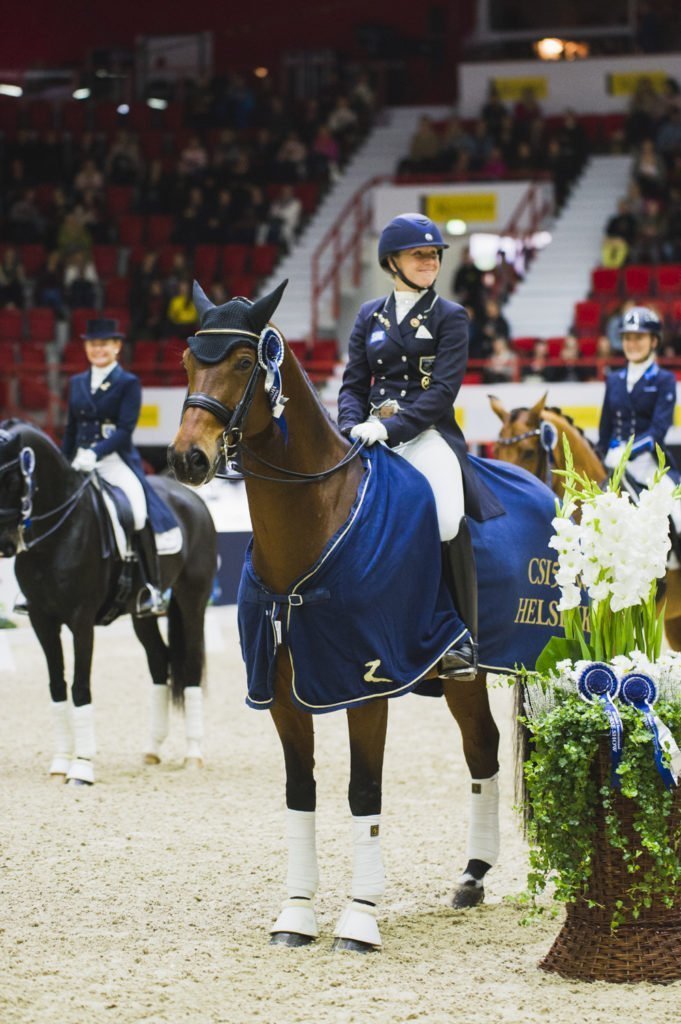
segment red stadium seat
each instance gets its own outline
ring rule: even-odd
[[[74,340],[67,343],[62,353],[60,369],[65,373],[70,374],[84,370],[89,366],[82,341]]]
[[[173,216],[164,214],[152,214],[147,217],[147,244],[152,248],[164,246],[171,242],[174,225]]]
[[[337,341],[334,339],[322,339],[314,342],[310,356],[313,360],[325,360],[333,362],[337,361]]]
[[[512,346],[514,350],[520,354],[529,354],[533,352],[538,338],[536,337],[523,336],[521,337],[517,337],[512,340]]]
[[[107,306],[114,307],[128,307],[130,296],[130,280],[126,277],[117,276],[119,277],[113,277],[105,283],[104,290],[104,300]]]
[[[105,306],[98,315],[105,318],[112,318],[118,320],[121,333],[128,334],[130,326],[130,310],[125,306],[117,306]]]
[[[184,246],[177,244],[167,244],[159,248],[159,254],[158,265],[159,269],[162,273],[167,274],[171,271],[175,258],[179,254],[184,255]]]
[[[624,292],[627,297],[641,299],[646,298],[652,293],[653,285],[652,269],[649,265],[641,264],[633,264],[624,267],[623,273],[624,283]]]
[[[616,298],[619,294],[620,290],[620,273],[618,269],[598,267],[592,270],[591,278],[592,282],[592,297],[599,300]]]
[[[26,275],[30,277],[34,276],[41,270],[45,263],[46,259],[46,250],[44,245],[40,244],[24,244],[19,247],[20,256]]]
[[[547,357],[552,359],[559,358],[562,352],[564,340],[564,336],[555,336],[546,338],[547,348]]]
[[[594,357],[596,353],[597,343],[598,339],[595,337],[584,337],[579,340],[579,350],[581,358],[590,358]]]
[[[142,371],[147,371],[157,368],[159,361],[160,343],[153,340],[139,340],[135,343],[132,355],[131,366],[133,372]]]
[[[306,341],[289,341],[288,343],[289,347],[300,363],[303,363],[306,357],[308,349],[308,345]]]
[[[229,244],[222,247],[222,268],[224,276],[228,277],[245,273],[249,249],[246,245]]]
[[[118,217],[123,214],[130,212],[134,194],[134,190],[133,186],[112,185],[107,185],[106,190],[106,205],[109,214],[114,217]]]
[[[68,101],[62,104],[60,113],[62,130],[78,137],[87,129],[90,110],[89,106],[84,101]]]
[[[97,318],[103,315],[95,308],[84,308],[75,309],[71,311],[71,337],[79,340],[86,331],[88,320]]]
[[[55,315],[53,309],[46,307],[35,307],[26,311],[26,327],[29,340],[36,341],[50,342],[54,340],[55,336]]]
[[[194,274],[196,279],[200,281],[212,282],[217,277],[220,252],[218,245],[205,244],[201,244],[196,246],[194,253]]]
[[[599,302],[592,300],[587,300],[575,303],[574,330],[580,334],[592,334],[600,331],[602,312]]]
[[[233,296],[241,296],[247,298],[252,298],[256,285],[256,278],[250,274],[240,274],[231,277],[229,289]]]
[[[271,274],[279,253],[278,247],[274,245],[266,244],[255,246],[251,253],[251,269],[252,273],[258,276],[265,276]]]
[[[0,340],[8,340],[15,341],[23,336],[23,314],[21,310],[15,309],[0,309]]]
[[[664,264],[653,267],[653,275],[656,293],[661,298],[666,298],[673,299],[681,294],[681,264]]]
[[[134,214],[124,214],[118,219],[119,239],[120,245],[131,246],[139,245],[143,242],[144,220],[140,215]]]
[[[672,302],[670,306],[670,311],[669,313],[672,324],[677,324],[681,323],[681,299],[677,299]]]
[[[116,275],[118,270],[118,248],[113,245],[100,245],[93,246],[93,260],[99,276],[102,279],[110,278]]]

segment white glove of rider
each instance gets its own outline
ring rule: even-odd
[[[355,425],[350,432],[350,437],[354,440],[359,440],[364,442],[368,447],[379,441],[384,441],[388,439],[388,434],[384,425],[377,419],[370,419],[362,423]]]
[[[71,464],[73,469],[88,473],[94,470],[97,460],[97,456],[93,449],[89,449],[79,448]]]
[[[614,470],[618,467],[626,446],[625,444],[619,444],[619,445],[612,447],[607,451],[604,462],[605,467],[610,470]]]

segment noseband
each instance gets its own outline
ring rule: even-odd
[[[215,473],[216,477],[233,480],[245,477],[281,484],[302,484],[322,481],[335,473],[354,459],[364,447],[364,442],[357,440],[342,459],[330,469],[315,473],[302,473],[270,463],[252,450],[243,442],[243,427],[253,402],[259,375],[264,369],[260,362],[256,361],[243,394],[233,411],[217,399],[203,392],[188,394],[183,404],[182,415],[187,408],[196,407],[211,413],[225,428],[222,439],[221,452],[229,468],[233,467],[228,473]],[[262,465],[281,474],[281,477],[273,477],[246,470],[241,463],[239,457],[243,452]]]

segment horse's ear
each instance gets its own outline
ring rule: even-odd
[[[260,332],[270,320],[280,301],[284,291],[288,283],[288,279],[284,279],[279,286],[270,293],[262,297],[253,303],[248,312],[249,319],[253,325],[254,329]]]
[[[547,391],[542,396],[529,411],[530,420],[533,422],[538,422],[544,409],[548,393]]]
[[[215,305],[206,295],[198,281],[194,280],[193,284],[192,299],[200,318],[203,319],[204,315],[211,309],[215,308]]]
[[[510,419],[510,415],[501,402],[496,396],[488,395],[488,397],[491,406],[497,417],[501,419],[505,425]]]

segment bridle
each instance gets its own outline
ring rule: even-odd
[[[247,446],[243,439],[243,428],[253,402],[259,377],[265,370],[260,361],[256,361],[242,395],[233,411],[214,397],[202,392],[188,394],[183,402],[182,415],[187,408],[200,408],[211,413],[224,427],[220,451],[228,467],[232,467],[228,473],[215,473],[218,478],[233,480],[245,477],[280,484],[303,484],[323,481],[343,468],[357,456],[366,444],[357,440],[339,462],[330,468],[316,473],[303,473],[270,463]],[[244,469],[240,458],[243,453],[268,468],[283,475],[279,478]]]
[[[17,466],[20,470],[23,486],[19,509],[0,507],[0,527],[10,525],[18,515],[17,527],[20,535],[19,552],[32,549],[59,529],[74,511],[87,487],[92,483],[94,473],[89,473],[76,491],[64,502],[47,512],[33,516],[33,498],[35,490],[34,476],[36,465],[36,458],[34,449],[28,445],[20,449],[18,456],[0,467],[0,478]],[[59,521],[31,540],[25,540],[25,531],[32,529],[36,523],[43,522],[63,512]]]
[[[525,440],[535,437],[539,438],[537,470],[535,474],[551,488],[552,474],[555,464],[554,450],[558,440],[558,432],[555,426],[547,420],[542,420],[537,428],[506,438],[498,438],[496,442],[500,447],[507,447],[515,445]],[[544,472],[540,473],[542,458],[544,459]]]

